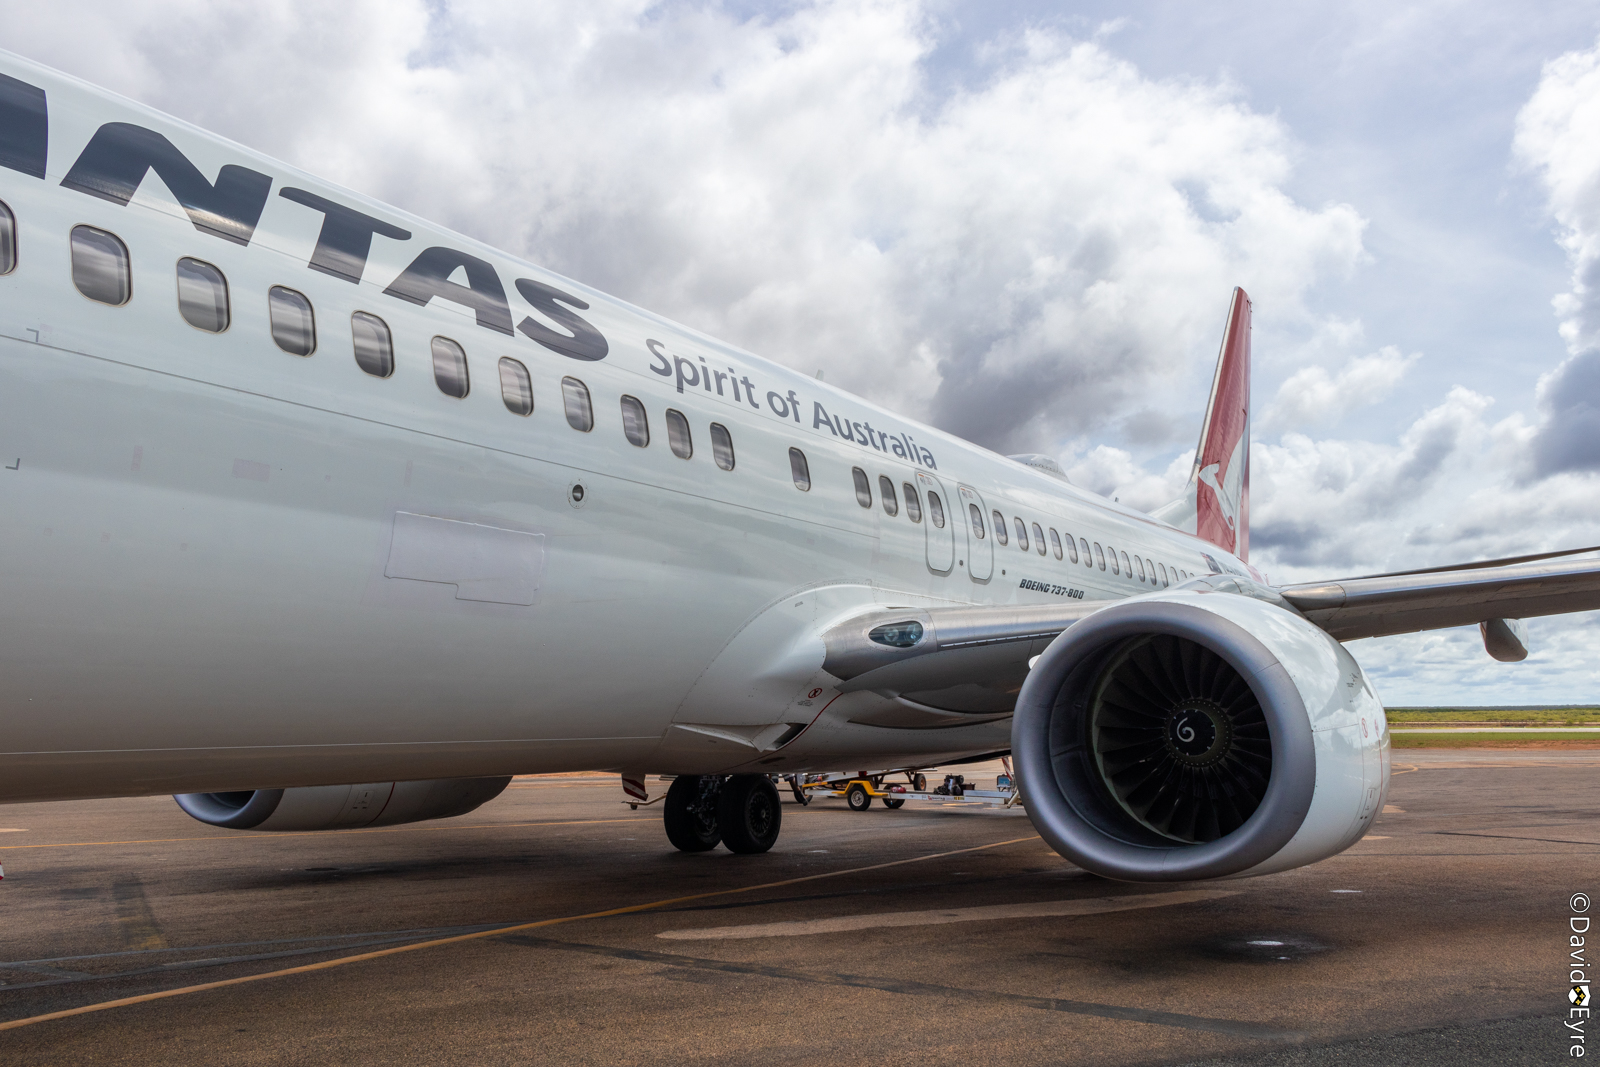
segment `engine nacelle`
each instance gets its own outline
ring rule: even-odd
[[[1039,658],[1020,693],[1013,724],[1013,753],[1028,812],[1041,835],[1062,855],[1095,874],[1126,881],[1172,881],[1256,875],[1298,867],[1337,854],[1363,837],[1381,808],[1389,777],[1389,739],[1384,710],[1353,658],[1339,643],[1295,612],[1268,600],[1226,591],[1176,589],[1111,606],[1066,629]]]
[[[266,831],[310,831],[391,825],[450,817],[467,813],[501,794],[511,780],[507,777],[410,781],[175,795],[175,800],[184,811],[203,823],[226,828]]]

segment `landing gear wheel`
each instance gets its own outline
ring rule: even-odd
[[[912,783],[916,792],[926,792],[926,778],[924,774],[920,773],[916,773],[913,777]]]
[[[663,805],[663,822],[669,840],[677,849],[687,852],[702,852],[715,848],[722,836],[718,821],[718,794],[712,783],[699,776],[677,776],[669,789]]]
[[[906,801],[902,798],[891,798],[887,797],[882,800],[885,807],[891,810],[896,810],[902,807]]]
[[[809,805],[812,796],[804,789],[799,776],[790,776],[788,781],[796,802],[802,806]]]
[[[755,854],[767,852],[778,839],[782,818],[780,798],[776,788],[766,775],[734,775],[722,788],[718,808],[718,822],[722,841],[731,852],[743,854]]]
[[[866,811],[872,803],[872,797],[867,791],[866,786],[858,781],[850,785],[846,792],[847,806],[853,811]]]

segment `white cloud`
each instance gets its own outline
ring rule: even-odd
[[[1571,52],[1545,64],[1537,90],[1518,115],[1514,150],[1520,160],[1538,173],[1546,189],[1549,211],[1560,227],[1559,241],[1567,253],[1573,271],[1571,289],[1553,299],[1570,357],[1540,380],[1539,399],[1544,414],[1532,461],[1540,474],[1571,470],[1600,470],[1600,134],[1600,43],[1588,50]]]
[[[1387,346],[1373,354],[1352,359],[1335,375],[1321,366],[1304,367],[1285,380],[1257,423],[1263,431],[1278,429],[1298,429],[1335,423],[1356,409],[1373,404],[1389,396],[1405,375],[1406,371],[1420,358],[1420,354],[1403,355],[1394,346]]]
[[[941,30],[916,0],[817,3],[742,21],[714,4],[451,2],[207,4],[176,0],[137,5],[81,0],[8,15],[7,47],[55,64],[752,349],[1003,451],[1037,450],[1101,425],[1107,413],[1142,406],[1159,383],[1188,383],[1195,353],[1211,347],[1230,286],[1241,284],[1281,323],[1305,317],[1300,298],[1319,277],[1345,274],[1360,260],[1363,222],[1348,205],[1301,206],[1284,192],[1294,145],[1278,119],[1252,111],[1230,83],[1150,80],[1099,44],[1036,29],[995,40],[984,75],[955,90],[935,90],[924,68]]]
[[[1111,446],[1097,445],[1080,458],[1068,460],[1064,467],[1074,484],[1137,509],[1150,511],[1174,500],[1181,494],[1187,482],[1193,463],[1193,448],[1172,459],[1164,471],[1158,474],[1147,471],[1135,461],[1131,453]]]

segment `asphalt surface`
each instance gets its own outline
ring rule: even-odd
[[[1150,887],[1112,884],[1072,868],[1041,844],[1023,812],[925,805],[852,814],[840,799],[786,806],[783,839],[767,856],[674,853],[660,828],[658,808],[628,809],[615,778],[525,778],[481,811],[446,822],[364,831],[280,836],[217,830],[189,820],[167,797],[0,808],[0,1015],[0,1064],[676,1064],[1547,1064],[1565,1060],[1567,900],[1600,891],[1600,751],[1398,752],[1389,807],[1370,837],[1344,854],[1302,870],[1247,881]],[[131,1003],[27,1023],[28,1019],[131,999]]]

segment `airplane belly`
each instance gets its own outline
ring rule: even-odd
[[[41,799],[74,779],[75,795],[251,787],[621,765],[656,745],[684,694],[752,604],[770,596],[762,576],[729,574],[725,550],[710,584],[689,508],[608,489],[606,478],[588,474],[592,502],[579,512],[566,504],[570,469],[381,424],[11,339],[0,339],[0,451],[12,452],[0,479],[0,680],[0,799]],[[663,549],[632,536],[641,510],[689,535]],[[478,539],[506,558],[471,571]],[[711,626],[683,626],[685,605]]]

